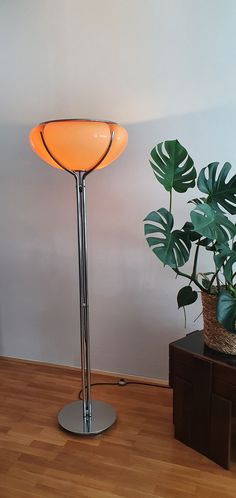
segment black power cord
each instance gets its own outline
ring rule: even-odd
[[[120,378],[118,381],[114,382],[101,382],[91,383],[91,387],[98,386],[110,385],[113,386],[123,387],[127,385],[141,385],[154,387],[167,389],[171,389],[171,386],[167,385],[163,385],[151,383],[147,383],[140,381],[128,381],[123,378]],[[82,388],[79,392],[78,397],[81,400],[83,400],[82,394],[83,390]]]

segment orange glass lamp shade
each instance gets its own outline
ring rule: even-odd
[[[61,120],[45,122],[41,123],[32,129],[29,136],[31,145],[34,151],[39,157],[50,165],[56,168],[61,169],[57,161],[64,167],[72,171],[89,171],[98,164],[96,169],[100,169],[106,166],[115,160],[123,151],[127,145],[128,137],[127,131],[118,124],[111,122],[74,119],[65,120]]]

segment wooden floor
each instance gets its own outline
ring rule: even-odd
[[[0,498],[7,498],[146,498],[236,498],[236,466],[234,462],[230,471],[224,470],[209,460],[174,439],[172,421],[172,391],[155,387],[137,386],[114,387],[108,386],[93,388],[93,396],[112,403],[119,413],[119,419],[115,426],[102,435],[92,438],[80,438],[61,431],[57,424],[57,412],[67,402],[76,399],[80,385],[77,372],[68,369],[23,363],[0,358]],[[108,380],[100,376],[93,376],[93,381]]]

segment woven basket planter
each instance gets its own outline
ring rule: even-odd
[[[216,310],[217,296],[208,294],[202,291],[203,316],[204,326],[204,341],[207,346],[213,350],[232,355],[236,355],[236,334],[231,333],[222,327],[220,325],[216,318]]]

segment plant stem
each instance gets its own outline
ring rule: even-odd
[[[201,290],[206,292],[206,289],[198,282],[196,278],[193,278],[192,274],[191,276],[187,274],[182,272],[177,268],[172,268],[175,273],[180,276],[182,276],[188,279],[192,282],[194,282],[197,287],[201,289]]]
[[[194,260],[192,275],[192,280],[195,279],[196,279],[197,268],[197,264],[199,252],[200,247],[199,244],[197,244],[195,253]]]
[[[218,293],[220,290],[220,282],[218,274],[216,275],[217,287]]]
[[[171,214],[172,208],[172,188],[170,191],[169,206],[169,211]]]
[[[183,306],[184,316],[184,320],[185,324],[184,327],[186,330],[186,311],[185,306]]]
[[[203,313],[203,309],[199,314],[194,320],[194,323],[198,320]]]
[[[211,289],[214,281],[217,277],[220,270],[219,268],[214,274],[211,279],[209,284],[209,288],[208,289],[209,293],[211,293]]]

